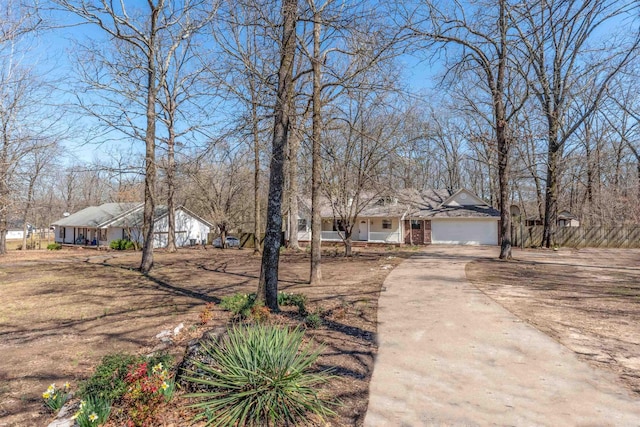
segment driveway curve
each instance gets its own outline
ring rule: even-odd
[[[378,317],[378,337],[379,349],[370,386],[370,401],[364,424],[368,427],[381,426],[473,426],[477,425],[540,426],[640,426],[640,400],[620,384],[611,373],[598,370],[581,361],[568,349],[518,318],[478,290],[466,280],[465,265],[472,260],[484,257],[498,257],[498,247],[432,247],[409,259],[396,268],[385,280],[379,302]]]

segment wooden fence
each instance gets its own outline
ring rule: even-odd
[[[558,227],[555,234],[552,238],[553,244],[563,247],[572,247],[581,248],[586,247],[609,248],[640,248],[640,225],[627,225],[619,226]],[[512,224],[512,240],[513,246],[522,247],[540,247],[542,243],[543,226],[526,226],[518,224]]]

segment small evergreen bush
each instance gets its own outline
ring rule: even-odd
[[[110,242],[110,248],[116,250],[129,250],[134,249],[134,242],[131,241],[127,239],[117,239]]]
[[[51,243],[47,245],[47,250],[58,250],[62,249],[62,245],[58,243]]]
[[[201,345],[208,356],[205,361],[193,360],[197,371],[187,371],[184,380],[203,386],[205,390],[185,396],[198,401],[190,406],[199,410],[196,421],[205,420],[207,426],[261,426],[302,425],[310,412],[321,417],[333,414],[328,402],[319,396],[318,387],[329,379],[327,371],[316,373],[311,370],[321,351],[303,343],[304,332],[298,328],[291,330],[273,325],[259,324],[233,327],[220,342],[205,342]]]
[[[305,295],[301,294],[291,294],[283,292],[278,294],[278,304],[282,306],[296,306],[300,315],[305,316],[307,315],[306,304],[307,299]]]
[[[238,293],[227,297],[223,297],[220,304],[222,308],[229,311],[239,318],[246,318],[250,317],[253,308],[256,304],[256,294],[254,293],[246,294]]]
[[[237,317],[245,319],[252,317],[253,314],[260,311],[259,309],[262,304],[257,301],[257,297],[255,293],[246,294],[238,293],[227,297],[223,297],[220,304],[221,307],[233,313]],[[298,312],[303,316],[307,316],[306,303],[307,299],[305,295],[301,294],[291,294],[282,292],[278,294],[278,304],[281,306],[294,306],[298,308]]]

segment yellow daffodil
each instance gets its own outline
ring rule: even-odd
[[[169,387],[167,383],[163,381],[163,382],[161,386],[162,390],[165,390]]]
[[[65,389],[69,389],[70,388],[70,384],[69,382],[65,382],[63,386]]]
[[[55,390],[55,383],[54,383],[50,385],[49,386],[47,390],[49,393],[53,393]]]
[[[49,399],[51,396],[50,392],[48,391],[47,391],[43,393],[42,397],[45,399]]]
[[[79,409],[80,408],[82,410],[86,404],[85,400],[81,400],[80,403]]]
[[[97,421],[98,417],[96,413],[95,412],[91,413],[88,417],[88,419],[92,422],[93,422]]]
[[[162,363],[158,363],[158,364],[152,367],[152,372],[155,373],[159,372],[163,370],[163,365]]]

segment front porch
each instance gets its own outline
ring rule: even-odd
[[[353,228],[351,239],[353,243],[391,244],[398,245],[404,243],[404,234],[402,221],[397,218],[377,218],[361,218],[357,220],[358,223]],[[322,222],[321,241],[331,243],[339,243],[344,241],[344,227],[339,220],[332,218],[323,218]],[[298,241],[302,242],[311,241],[311,236],[310,223],[305,220],[299,220],[298,225]]]
[[[111,240],[128,238],[129,234],[123,228],[115,229],[96,228],[86,227],[78,227],[60,226],[55,231],[55,242],[67,246],[93,248],[108,247]]]

